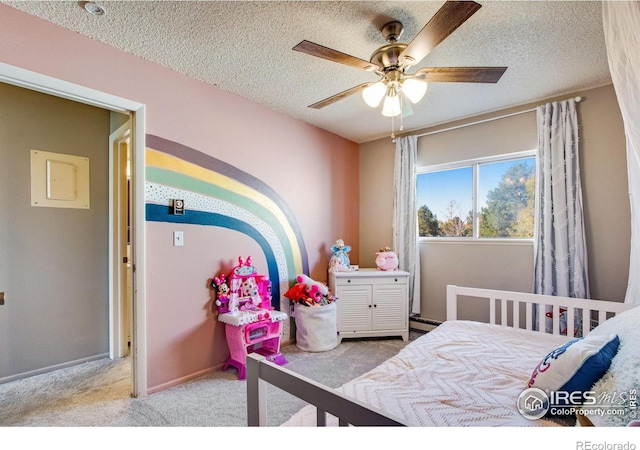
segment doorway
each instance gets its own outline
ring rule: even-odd
[[[143,104],[27,70],[0,62],[0,82],[2,82],[109,110],[130,115],[128,151],[130,168],[129,211],[128,217],[130,226],[129,256],[131,287],[127,289],[130,294],[130,307],[122,307],[130,310],[130,346],[128,351],[132,359],[132,396],[137,397],[147,395],[146,338],[145,241],[144,183],[145,177],[145,124],[146,108]],[[115,266],[112,259],[108,267]]]

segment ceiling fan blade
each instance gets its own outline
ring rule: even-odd
[[[432,67],[420,69],[414,75],[418,77],[424,77],[425,82],[461,82],[484,83],[497,83],[507,69],[507,67]]]
[[[482,5],[472,1],[447,1],[415,37],[400,55],[400,59],[407,58],[411,59],[411,65],[416,64],[421,61],[424,57],[475,13]]]
[[[364,70],[371,70],[378,69],[378,66],[370,62],[332,49],[306,40],[303,40],[292,49],[297,51],[338,63]]]
[[[364,83],[344,91],[333,96],[315,103],[309,106],[309,108],[320,109],[324,107],[334,103],[347,97],[351,95],[361,91],[372,83]]]

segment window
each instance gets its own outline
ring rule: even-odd
[[[417,181],[418,223],[419,237],[532,239],[534,234],[535,169],[535,150],[517,154],[422,168],[418,170]]]

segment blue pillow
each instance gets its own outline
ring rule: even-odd
[[[542,360],[534,370],[527,385],[528,389],[533,387],[548,391],[582,392],[589,391],[594,384],[602,377],[609,368],[612,360],[618,350],[619,340],[618,335],[587,335],[586,337],[574,339],[553,350]]]

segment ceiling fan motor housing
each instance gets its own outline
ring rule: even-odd
[[[371,57],[370,62],[382,68],[383,71],[393,70],[397,69],[402,65],[402,61],[400,60],[400,56],[408,44],[398,43],[392,43],[381,47],[374,52]]]

